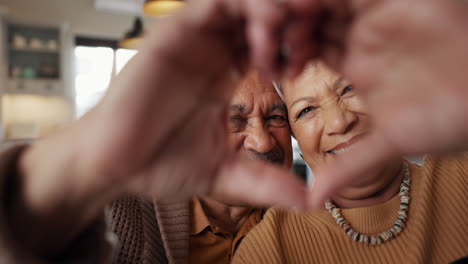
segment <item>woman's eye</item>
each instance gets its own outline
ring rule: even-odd
[[[273,115],[267,118],[267,123],[272,127],[283,127],[287,125],[288,123],[288,121],[286,117],[281,115]]]
[[[343,89],[341,96],[342,94],[342,96],[348,93],[353,91],[354,89],[352,85],[349,85],[347,86]]]
[[[316,109],[316,107],[311,106],[304,108],[302,111],[301,110],[297,116],[297,119],[301,118],[301,117],[310,112]]]

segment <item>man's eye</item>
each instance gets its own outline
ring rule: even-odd
[[[342,94],[342,96],[348,93],[353,91],[354,89],[352,85],[349,85],[347,86],[343,89],[341,96]]]
[[[267,121],[268,125],[272,127],[283,127],[287,125],[288,123],[287,117],[280,115],[273,115],[269,117],[268,116]]]
[[[228,127],[229,131],[233,133],[242,131],[245,127],[247,123],[247,119],[246,119],[241,116],[237,116],[237,115],[235,116],[231,116],[228,121]]]
[[[310,106],[305,108],[301,111],[300,111],[296,118],[297,119],[298,119],[307,114],[310,112],[311,112],[316,109],[316,107]]]

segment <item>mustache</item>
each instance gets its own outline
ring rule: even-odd
[[[281,151],[271,151],[263,153],[258,152],[253,150],[249,150],[249,158],[253,159],[254,160],[261,160],[270,162],[275,163],[282,163],[284,160],[284,153]]]

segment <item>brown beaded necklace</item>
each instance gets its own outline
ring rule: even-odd
[[[325,206],[331,214],[336,221],[336,222],[353,241],[357,241],[361,243],[365,243],[371,245],[379,245],[384,243],[396,237],[403,229],[406,223],[409,206],[410,199],[409,195],[411,183],[409,167],[407,163],[404,163],[403,168],[404,175],[404,179],[400,186],[399,197],[400,195],[400,207],[398,212],[398,216],[392,228],[379,234],[374,236],[370,235],[363,234],[359,232],[354,230],[352,227],[340,213],[340,208],[336,207],[331,201],[326,201]]]

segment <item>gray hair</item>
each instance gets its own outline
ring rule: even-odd
[[[285,102],[285,98],[283,89],[282,88],[282,84],[279,82],[272,81],[272,83],[277,93],[281,99]],[[311,61],[307,63],[306,68],[309,67],[314,68],[318,67],[318,63],[321,63],[319,62],[313,62]]]
[[[282,88],[281,83],[278,83],[274,81],[272,81],[272,83],[276,91],[279,96],[283,101],[284,102],[285,102],[285,98]]]

